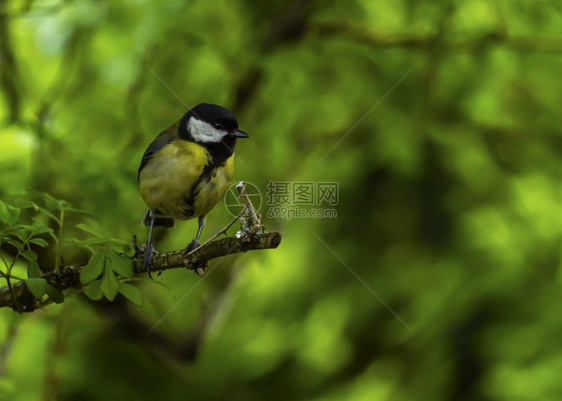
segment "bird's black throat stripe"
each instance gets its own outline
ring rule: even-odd
[[[213,160],[204,167],[204,169],[202,173],[192,186],[189,192],[191,195],[185,198],[185,205],[186,217],[192,217],[195,211],[195,200],[199,193],[200,189],[200,184],[205,182],[209,182],[212,177],[216,174],[216,170],[224,165],[226,160],[222,161],[218,166]]]
[[[190,196],[185,199],[185,207],[186,217],[190,217],[194,214],[195,205],[194,207],[195,200],[199,193],[198,187],[204,182],[209,182],[214,173],[216,175],[216,169],[224,166],[227,159],[233,155],[233,149],[235,145],[236,139],[227,137],[218,143],[211,143],[199,144],[205,147],[210,157],[209,163],[204,168],[202,173],[192,186],[189,192]]]
[[[207,143],[203,145],[206,148],[210,155],[214,164],[218,166],[224,163],[229,157],[233,155],[233,150],[236,142],[236,138],[226,137],[221,142],[215,143]]]

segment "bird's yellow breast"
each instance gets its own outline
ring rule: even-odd
[[[207,214],[225,194],[231,182],[233,174],[233,155],[222,164],[218,166],[210,166],[211,158],[206,148],[193,142],[176,139],[156,152],[141,171],[139,177],[141,195],[149,208],[159,214],[176,219],[187,219]]]

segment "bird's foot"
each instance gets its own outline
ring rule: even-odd
[[[151,270],[151,269],[153,262],[153,256],[154,250],[153,246],[151,242],[147,242],[144,253],[144,265],[145,269],[148,273],[149,278],[152,279]]]
[[[186,255],[198,247],[199,247],[200,243],[199,240],[195,239],[185,248],[184,253],[184,255]]]

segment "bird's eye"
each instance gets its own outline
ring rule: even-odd
[[[221,122],[214,122],[213,125],[214,128],[217,129],[222,129],[223,125]]]

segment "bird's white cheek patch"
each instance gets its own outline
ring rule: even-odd
[[[227,134],[225,131],[219,130],[216,129],[209,124],[201,120],[191,117],[188,123],[188,129],[193,138],[198,142],[220,142],[223,137]]]

